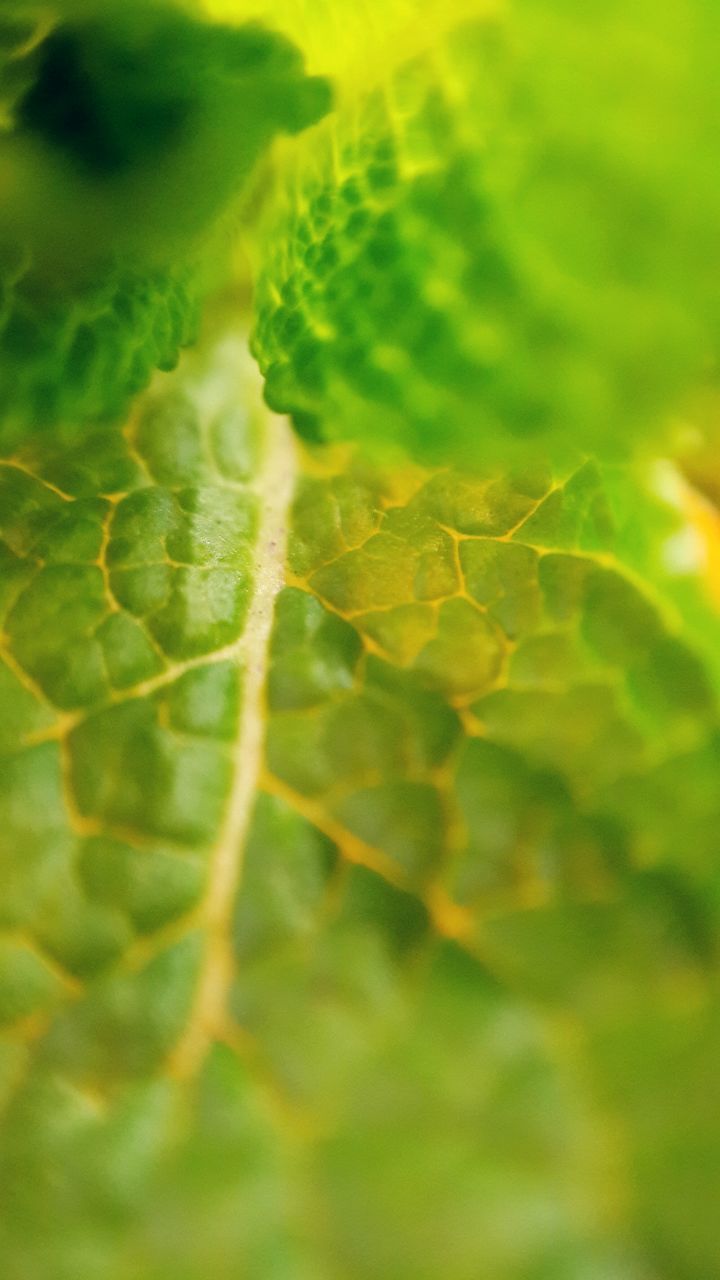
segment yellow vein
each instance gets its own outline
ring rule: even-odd
[[[265,459],[256,486],[261,508],[254,593],[244,634],[235,649],[235,656],[244,669],[244,697],[239,729],[233,753],[233,785],[223,824],[211,861],[208,886],[200,915],[208,936],[192,1009],[184,1032],[171,1055],[168,1069],[176,1078],[185,1079],[196,1073],[212,1040],[223,1023],[228,989],[233,974],[230,933],[233,905],[241,882],[244,847],[261,767],[265,727],[265,689],[275,601],[283,585],[288,523],[296,472],[295,445],[289,428],[283,420],[268,415]]]

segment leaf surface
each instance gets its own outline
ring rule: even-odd
[[[0,28],[0,173],[4,190],[0,220],[0,443],[9,452],[41,422],[48,433],[67,433],[76,443],[90,424],[123,417],[156,368],[172,369],[182,348],[196,340],[201,304],[228,274],[231,240],[258,163],[277,133],[296,133],[327,111],[330,97],[327,81],[305,76],[301,54],[288,40],[253,21],[236,27],[204,21],[202,14],[167,0],[133,0],[117,7],[90,0],[58,0],[49,6],[31,1],[12,5]]]
[[[268,397],[310,438],[392,442],[434,463],[525,459],[530,451],[564,462],[575,450],[622,456],[633,439],[675,440],[669,419],[694,383],[717,370],[714,253],[717,192],[712,176],[718,106],[710,64],[720,48],[716,14],[706,3],[586,6],[581,14],[558,0],[541,4],[429,6],[422,22],[403,5],[390,5],[386,45],[377,37],[385,22],[374,5],[361,6],[366,35],[344,19],[344,7],[317,22],[315,58],[324,69],[337,57],[338,108],[287,157],[260,236],[254,346],[268,381]],[[294,29],[302,30],[302,4],[280,7]]]
[[[707,653],[714,623],[699,577],[670,575],[660,552],[687,518],[608,469],[476,475],[380,467],[353,457],[305,456],[295,483],[289,435],[262,407],[238,337],[228,336],[140,400],[125,429],[105,429],[75,451],[30,443],[2,465],[2,949],[2,1243],[7,1276],[112,1278],[230,1276],[455,1278],[709,1273],[717,1258],[704,1153],[719,1123],[707,1077],[715,1032],[717,684]],[[646,529],[644,549],[632,535],[633,515]],[[673,1163],[678,1141],[693,1162]]]
[[[717,1046],[720,521],[696,423],[712,416],[717,334],[715,149],[717,14],[709,2],[570,9],[558,0],[517,0],[501,15],[474,0],[382,3],[217,0],[195,7],[67,3],[12,5],[0,23],[0,763],[0,1235],[3,1280],[706,1280],[719,1272]],[[196,352],[138,396],[155,366],[167,371],[196,329],[197,304],[219,275],[225,283]],[[246,350],[250,307],[264,391]],[[237,254],[237,222],[252,228],[247,255]],[[692,485],[667,457],[681,448]]]

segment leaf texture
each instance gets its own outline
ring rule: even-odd
[[[716,372],[714,252],[717,193],[709,179],[718,109],[707,59],[719,49],[716,16],[705,3],[586,7],[581,13],[554,2],[513,4],[499,15],[486,5],[429,8],[424,23],[408,10],[382,53],[374,47],[378,12],[368,5],[366,41],[353,28],[355,71],[346,68],[347,44],[329,18],[325,57],[339,43],[342,84],[337,110],[287,158],[260,237],[254,346],[268,381],[268,397],[310,438],[393,442],[433,463],[526,459],[528,451],[565,462],[575,449],[622,455],[632,439],[674,439],[668,417],[696,381]]]
[[[253,21],[236,28],[203,20],[202,15],[166,0],[110,7],[90,0],[60,0],[52,5],[14,3],[0,26],[0,165],[4,197],[0,213],[0,443],[10,451],[41,423],[49,433],[73,428],[76,441],[90,424],[123,417],[156,368],[172,369],[182,348],[197,339],[200,305],[228,274],[231,238],[258,163],[276,133],[296,133],[328,110],[328,82],[305,76],[300,52],[286,39]]]
[[[643,563],[615,473],[589,465],[564,476],[533,471],[502,477],[379,468],[361,458],[307,457],[292,500],[292,450],[284,427],[261,407],[239,340],[230,335],[140,401],[124,430],[105,429],[76,452],[29,445],[2,465],[2,926],[2,1252],[7,1277],[101,1278],[230,1276],[436,1278],[709,1274],[715,1266],[713,1141],[719,1124],[711,1088],[717,924],[717,684],[699,638],[711,618],[700,580],[674,586],[656,550],[677,534],[681,516],[636,490],[647,535]]]
[[[718,1044],[720,564],[714,464],[704,459],[716,383],[717,15],[709,0],[571,10],[562,0],[516,0],[501,14],[489,5],[223,0],[104,9],[92,0],[12,4],[0,22],[0,1090],[0,1255],[3,1280],[674,1280],[706,1280],[720,1272],[716,1217],[720,1115],[714,1078]],[[167,374],[196,332],[199,301],[222,280],[198,349]],[[251,310],[264,388],[246,349]]]

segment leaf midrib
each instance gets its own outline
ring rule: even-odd
[[[284,586],[288,528],[297,470],[295,443],[287,420],[267,413],[264,456],[252,490],[258,499],[260,522],[256,545],[254,587],[244,632],[227,656],[239,663],[243,674],[243,701],[232,752],[231,784],[224,819],[209,861],[209,875],[204,898],[192,915],[205,931],[204,952],[190,1013],[184,1030],[168,1057],[168,1074],[185,1080],[197,1072],[213,1039],[221,1034],[233,971],[231,928],[234,905],[241,885],[246,839],[254,806],[263,757],[266,723],[265,693],[276,598]]]

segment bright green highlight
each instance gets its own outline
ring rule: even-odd
[[[267,378],[267,399],[310,439],[362,439],[380,450],[394,444],[432,461],[522,458],[529,450],[562,458],[587,449],[623,454],[638,436],[673,437],[668,421],[689,385],[717,369],[717,293],[714,262],[720,191],[716,178],[717,58],[720,46],[717,13],[710,4],[577,7],[520,0],[503,12],[453,24],[448,13],[409,24],[422,49],[391,42],[385,60],[357,53],[357,73],[334,114],[290,154],[260,236],[254,347]],[[368,45],[372,49],[379,17],[370,5]]]

